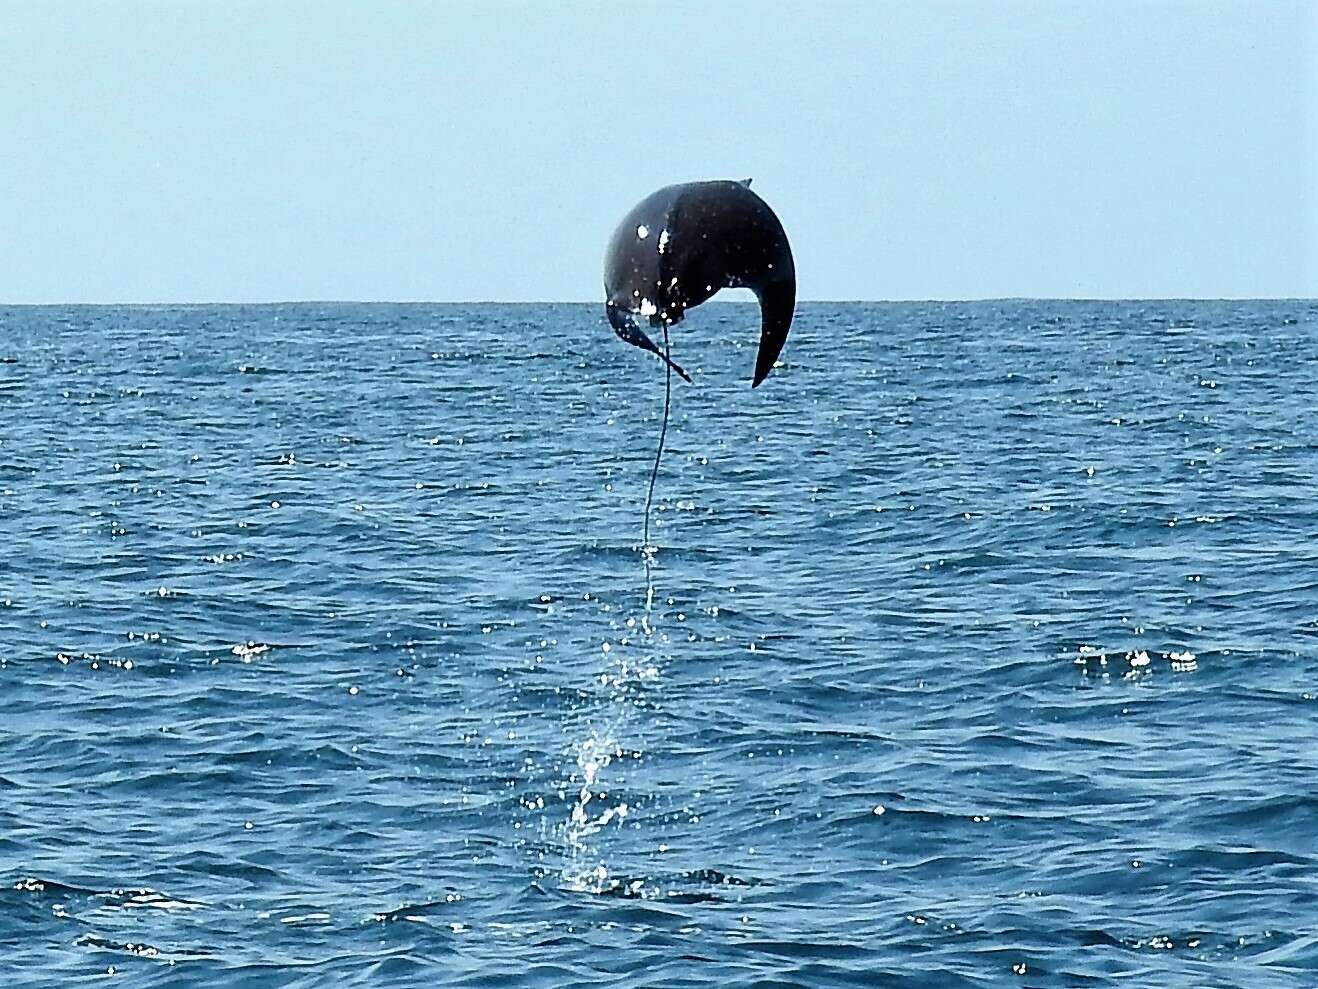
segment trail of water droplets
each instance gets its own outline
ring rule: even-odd
[[[664,448],[671,409],[672,372],[668,326],[664,323],[665,385],[661,430],[649,479],[643,517],[643,537],[640,549],[644,565],[645,585],[644,611],[639,622],[648,650],[641,663],[631,664],[620,654],[615,653],[611,665],[615,673],[601,673],[601,681],[613,685],[608,701],[610,713],[602,729],[594,729],[573,747],[572,754],[578,768],[579,790],[563,832],[566,852],[562,878],[566,887],[575,891],[601,893],[617,888],[619,880],[611,878],[608,868],[588,840],[614,821],[621,822],[627,818],[631,808],[625,802],[609,808],[592,817],[588,807],[600,791],[603,770],[625,753],[618,740],[628,734],[633,707],[628,698],[630,682],[657,679],[658,669],[652,649],[656,630],[651,620],[655,591],[653,575],[657,547],[650,542],[650,521],[657,476]]]

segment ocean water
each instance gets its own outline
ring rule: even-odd
[[[1318,302],[804,304],[776,373],[749,389],[758,326],[754,306],[708,304],[674,330],[674,353],[697,383],[673,382],[673,418],[655,497],[654,610],[646,616],[641,513],[663,403],[663,366],[613,338],[597,305],[323,305],[0,308],[0,984],[19,986],[1195,986],[1302,987],[1318,981]]]

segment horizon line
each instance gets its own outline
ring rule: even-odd
[[[216,300],[72,301],[12,302],[0,301],[0,308],[137,307],[185,307],[329,305],[498,305],[521,306],[572,305],[604,305],[601,300],[560,299],[538,300],[464,299],[432,300],[428,299],[307,299]],[[1053,296],[1004,295],[999,296],[946,297],[840,298],[813,298],[796,300],[796,305],[835,304],[983,303],[998,302],[1135,302],[1150,303],[1189,302],[1318,302],[1318,296],[1264,296],[1244,295],[1198,296]],[[756,299],[711,299],[712,304],[731,305],[756,305]]]

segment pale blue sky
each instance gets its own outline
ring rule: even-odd
[[[1318,2],[1255,2],[703,3],[143,3],[5,2],[0,27],[0,302],[360,300],[599,300],[603,247],[618,218],[649,191],[678,180],[751,177],[789,230],[803,299],[969,298],[1007,296],[1157,297],[1318,296]]]

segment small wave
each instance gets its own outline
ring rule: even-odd
[[[1138,647],[1114,650],[1107,650],[1087,645],[1082,645],[1072,654],[1074,663],[1085,676],[1100,675],[1107,676],[1115,673],[1130,680],[1151,673],[1156,669],[1165,669],[1175,673],[1192,673],[1199,670],[1199,660],[1211,656],[1209,652],[1198,654],[1188,649],[1161,651]]]
[[[1295,834],[1312,833],[1314,826],[1318,824],[1318,796],[1285,794],[1259,799],[1243,799],[1237,798],[1226,801],[1228,809],[1206,815],[1209,819],[1218,823],[1255,829],[1261,826],[1296,828]]]
[[[200,902],[180,899],[150,888],[131,888],[117,887],[101,890],[70,885],[51,880],[29,877],[17,880],[13,888],[17,891],[46,896],[79,897],[97,901],[101,904],[113,909],[155,909],[167,911],[200,909],[206,905]]]
[[[722,902],[728,899],[729,893],[734,888],[747,888],[766,885],[761,879],[746,879],[711,868],[702,868],[682,872],[647,875],[610,875],[599,877],[599,883],[586,885],[572,884],[559,888],[566,893],[586,892],[596,896],[623,899],[652,900],[686,904]],[[540,892],[547,891],[537,882],[532,885]]]
[[[395,923],[400,922],[427,923],[432,914],[441,911],[449,914],[456,904],[462,901],[461,893],[451,892],[444,899],[412,904],[406,904],[393,909],[372,914],[369,919],[377,923]]]
[[[119,941],[91,933],[86,933],[77,937],[73,943],[77,946],[118,953],[149,959],[158,959],[169,962],[176,960],[209,958],[213,955],[207,951],[185,948],[162,948],[146,942]]]

